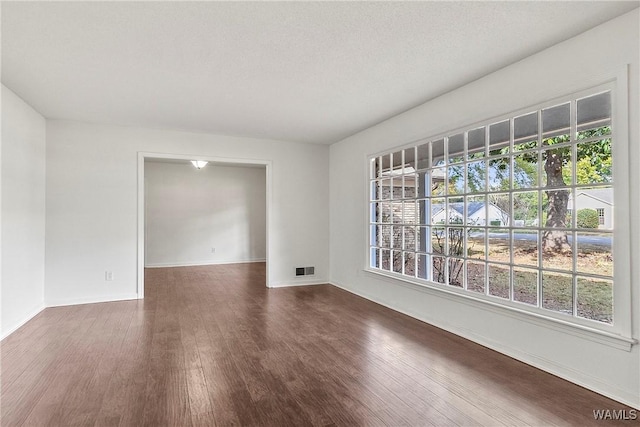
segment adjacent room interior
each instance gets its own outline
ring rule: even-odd
[[[250,263],[266,263],[267,207],[266,165],[229,162],[213,162],[202,160],[167,159],[148,157],[144,162],[144,233],[144,268],[181,267],[204,265]],[[138,280],[148,285],[143,277]]]
[[[601,425],[603,420],[637,423],[640,400],[640,193],[640,2],[1,2],[2,83],[0,351],[1,425]]]

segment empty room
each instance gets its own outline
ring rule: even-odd
[[[388,2],[0,2],[1,46],[0,425],[5,426],[400,426],[471,426],[636,425],[640,420],[640,1]]]

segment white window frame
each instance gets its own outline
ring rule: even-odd
[[[473,123],[400,146],[393,147],[367,156],[366,175],[366,234],[365,271],[418,290],[456,298],[465,298],[468,302],[477,303],[482,307],[565,331],[590,338],[596,341],[629,351],[637,341],[632,337],[631,298],[631,272],[630,263],[632,256],[615,256],[614,287],[614,321],[613,325],[586,319],[569,316],[544,309],[525,307],[521,304],[473,293],[448,285],[429,281],[396,273],[379,269],[370,267],[370,243],[371,239],[370,222],[370,176],[371,160],[379,156],[423,144],[428,141],[435,141],[445,137],[507,120],[535,111],[592,95],[604,91],[610,91],[611,95],[614,156],[613,166],[614,184],[614,243],[612,249],[615,254],[631,254],[630,229],[630,189],[629,180],[630,160],[628,107],[627,69],[612,79],[602,81],[596,85],[499,116]]]

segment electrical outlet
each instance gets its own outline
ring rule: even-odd
[[[113,281],[113,272],[109,271],[105,271],[105,280],[108,281]]]

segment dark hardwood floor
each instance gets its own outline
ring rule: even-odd
[[[612,425],[616,421],[594,421],[593,409],[621,409],[625,406],[478,345],[328,285],[275,289],[264,288],[265,264],[240,264],[219,266],[150,269],[146,270],[146,299],[46,309],[1,343],[2,364],[1,425],[119,426],[262,425],[268,426],[341,425],[437,426],[446,425]]]

